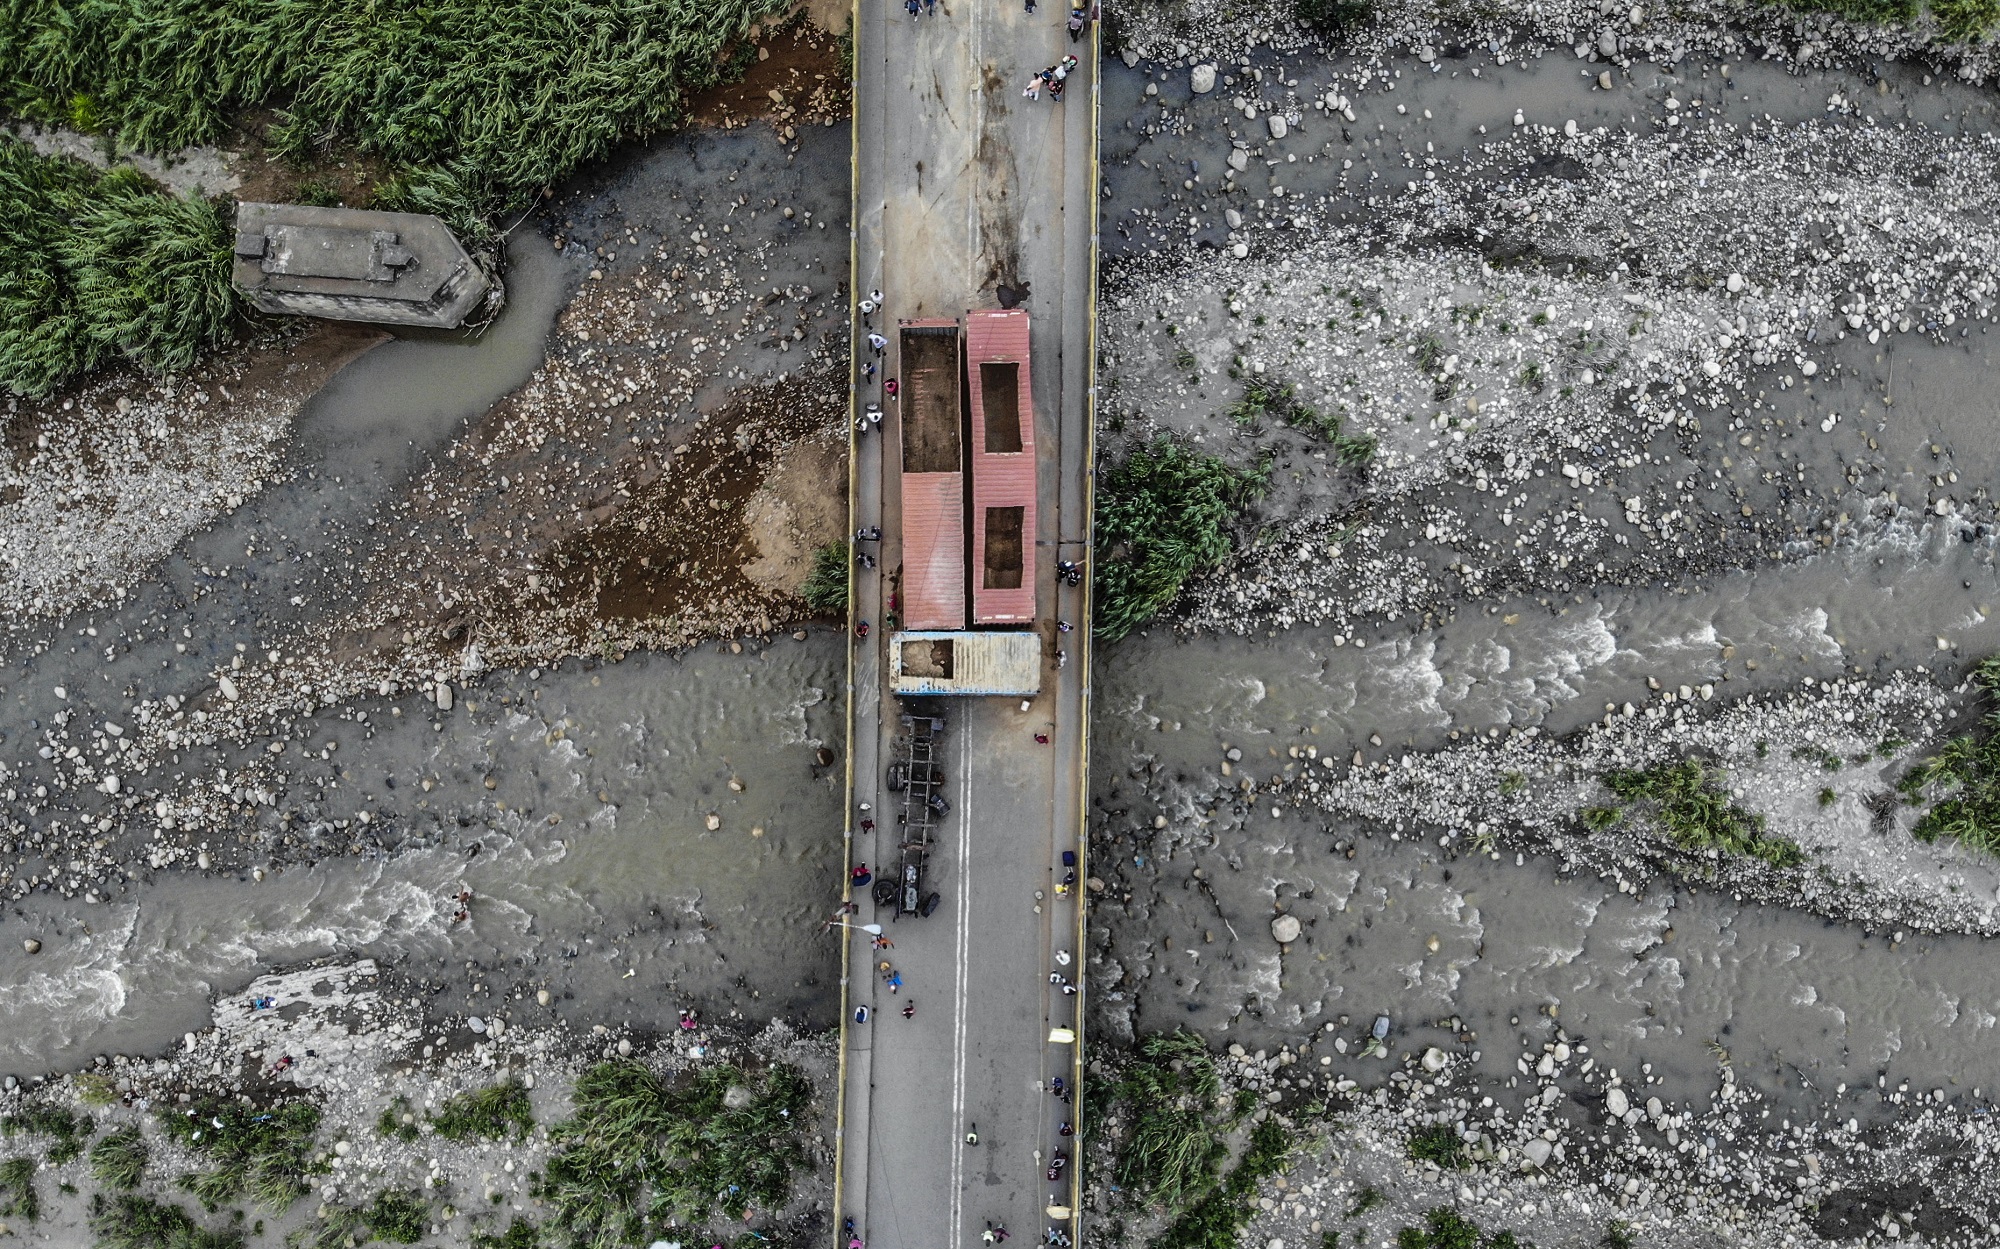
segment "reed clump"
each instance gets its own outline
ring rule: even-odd
[[[180,1205],[163,1203],[142,1196],[122,1195],[108,1202],[100,1196],[94,1200],[89,1222],[97,1249],[240,1249],[244,1241],[240,1231],[233,1229],[210,1230],[201,1226]]]
[[[1256,1212],[1255,1196],[1261,1183],[1284,1168],[1293,1149],[1288,1129],[1275,1118],[1263,1120],[1252,1130],[1247,1149],[1224,1181],[1186,1209],[1155,1238],[1150,1249],[1235,1249],[1242,1228]]]
[[[182,199],[163,192],[130,168],[102,172],[71,158],[42,155],[12,136],[0,135],[0,387],[29,397],[46,394],[70,379],[115,360],[129,360],[156,372],[187,368],[201,353],[231,337],[239,304],[230,282],[231,244],[228,214],[217,202]]]
[[[1779,868],[1796,866],[1804,861],[1803,851],[1792,840],[1766,833],[1764,817],[1734,805],[1726,785],[1726,772],[1690,758],[1641,770],[1612,770],[1601,779],[1621,805],[1589,808],[1582,814],[1585,824],[1596,832],[1616,824],[1623,805],[1639,805],[1651,809],[1670,840],[1683,851],[1752,856]]]
[[[93,1175],[108,1188],[129,1189],[137,1187],[143,1176],[149,1157],[149,1150],[138,1127],[126,1127],[110,1134],[99,1140],[90,1150],[90,1164]]]
[[[1972,731],[1952,739],[1936,754],[1907,771],[1897,785],[1907,801],[1914,804],[1935,800],[1912,827],[1913,836],[1928,843],[1946,837],[1986,853],[2000,853],[2000,654],[1981,661],[1970,674],[1973,685],[1992,704]]]
[[[527,1089],[511,1078],[482,1089],[456,1095],[446,1100],[431,1118],[431,1125],[438,1135],[457,1142],[477,1138],[504,1140],[516,1134],[524,1138],[535,1126]]]
[[[283,152],[304,155],[345,140],[402,172],[384,199],[466,221],[523,206],[582,164],[601,157],[621,142],[674,128],[686,118],[686,98],[721,81],[750,27],[789,6],[774,0],[437,0],[421,5],[358,0],[276,5],[264,0],[0,0],[0,113],[103,133],[122,147],[158,152],[224,140],[242,109],[269,106],[282,115],[267,143]]]
[[[541,1232],[550,1242],[580,1248],[645,1242],[653,1233],[703,1222],[716,1212],[740,1223],[753,1208],[774,1209],[789,1197],[793,1171],[810,1164],[801,1133],[811,1087],[798,1070],[779,1063],[756,1076],[731,1065],[712,1066],[674,1080],[633,1059],[598,1063],[579,1076],[574,1093],[574,1117],[550,1130],[554,1151],[536,1193],[554,1209]]]
[[[814,612],[823,616],[841,616],[846,613],[850,589],[850,546],[845,542],[832,542],[815,549],[812,568],[800,591],[801,596]]]
[[[31,1105],[0,1118],[0,1133],[10,1138],[20,1135],[38,1135],[50,1138],[50,1145],[45,1157],[51,1165],[59,1166],[68,1163],[83,1153],[85,1143],[95,1128],[93,1122],[64,1108],[44,1105]]]
[[[244,1194],[269,1209],[281,1212],[306,1191],[308,1177],[320,1167],[312,1156],[321,1114],[311,1102],[291,1101],[263,1107],[212,1099],[164,1109],[160,1118],[169,1136],[203,1154],[215,1165],[213,1170],[185,1175],[179,1182],[211,1211]]]
[[[1119,1151],[1116,1169],[1118,1184],[1146,1201],[1176,1210],[1206,1194],[1217,1182],[1219,1164],[1228,1155],[1220,1132],[1210,1120],[1217,1110],[1220,1082],[1203,1037],[1184,1031],[1152,1035],[1140,1041],[1137,1057],[1123,1070],[1112,1095],[1133,1114],[1130,1131]]]
[[[1264,482],[1262,474],[1241,469],[1163,438],[1139,450],[1106,474],[1095,501],[1095,553],[1094,628],[1104,640],[1116,642],[1172,605],[1191,576],[1217,569],[1232,551],[1231,533],[1240,511]]]

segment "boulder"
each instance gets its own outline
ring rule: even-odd
[[[1193,66],[1190,71],[1190,86],[1193,93],[1198,95],[1205,94],[1213,90],[1216,84],[1217,72],[1215,65],[1204,63]]]
[[[1270,135],[1273,140],[1281,140],[1285,138],[1288,132],[1288,124],[1285,118],[1281,115],[1274,113],[1267,117],[1267,124]]]
[[[1282,944],[1288,944],[1297,940],[1301,934],[1302,928],[1300,921],[1293,915],[1279,915],[1272,921],[1271,928],[1273,938]]]
[[[1449,1058],[1443,1051],[1435,1047],[1431,1047],[1426,1050],[1422,1057],[1421,1064],[1425,1071],[1435,1073],[1443,1070],[1448,1064]]]
[[[1539,1168],[1545,1166],[1553,1154],[1553,1144],[1545,1139],[1535,1138],[1523,1145],[1522,1154],[1525,1161],[1535,1167]]]
[[[1618,1087],[1613,1087],[1606,1093],[1606,1107],[1609,1114],[1614,1118],[1622,1119],[1629,1109],[1629,1101],[1624,1091]]]

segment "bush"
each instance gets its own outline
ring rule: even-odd
[[[820,615],[845,617],[848,608],[850,555],[849,545],[845,541],[829,543],[815,550],[812,569],[799,592],[809,608]]]
[[[11,136],[0,135],[0,386],[25,395],[44,395],[71,378],[120,357],[157,371],[186,368],[202,350],[228,339],[239,304],[230,283],[231,237],[226,212],[214,202],[182,200],[158,190],[130,168],[102,173],[67,157],[45,157]]]
[[[319,1108],[304,1100],[279,1103],[265,1108],[213,1099],[163,1110],[161,1119],[169,1135],[218,1164],[213,1171],[184,1176],[181,1181],[210,1211],[244,1193],[273,1211],[283,1211],[306,1190],[306,1177],[316,1169],[311,1156],[320,1119]]]
[[[406,174],[407,193],[431,196],[448,211],[478,217],[523,207],[539,192],[623,141],[670,129],[684,120],[686,97],[717,83],[732,64],[726,52],[754,24],[788,7],[777,0],[724,0],[711,4],[641,0],[440,0],[421,5],[349,0],[287,5],[255,0],[9,0],[0,36],[0,110],[37,119],[71,121],[81,99],[92,124],[124,147],[159,152],[222,139],[239,109],[266,106],[287,110],[269,142],[281,151],[304,155],[338,138],[350,141]]]
[[[111,1188],[128,1189],[136,1187],[140,1181],[149,1158],[149,1151],[137,1127],[127,1127],[104,1137],[90,1150],[90,1163],[93,1174],[102,1183]]]
[[[1232,551],[1230,527],[1261,477],[1163,439],[1139,450],[1106,475],[1095,503],[1095,629],[1106,641],[1116,641],[1155,617],[1177,598],[1189,577],[1217,568]]]
[[[772,1066],[759,1081],[735,1066],[713,1066],[673,1083],[636,1060],[599,1063],[581,1074],[574,1090],[574,1117],[551,1130],[554,1149],[536,1194],[554,1207],[545,1228],[562,1243],[578,1246],[647,1240],[648,1230],[704,1221],[714,1210],[740,1222],[754,1205],[773,1210],[788,1198],[793,1171],[809,1162],[800,1134],[811,1091],[802,1074],[787,1065]]]
[[[180,1206],[160,1203],[144,1197],[124,1195],[107,1204],[100,1199],[95,1204],[89,1222],[98,1249],[239,1249],[243,1242],[241,1233],[234,1230],[208,1230],[202,1227]]]
[[[479,1138],[504,1140],[517,1131],[523,1138],[533,1129],[534,1121],[527,1089],[510,1079],[474,1092],[459,1094],[447,1099],[430,1121],[438,1135],[457,1141]]]

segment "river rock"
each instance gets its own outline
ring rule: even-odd
[[[1608,70],[1601,72],[1598,77],[1597,84],[1599,89],[1607,91],[1612,90],[1614,86],[1614,81],[1612,73]]]
[[[1615,32],[1607,27],[1601,32],[1597,42],[1597,49],[1600,55],[1608,58],[1616,55],[1618,51],[1618,38]]]
[[[233,703],[239,700],[240,696],[239,690],[231,677],[226,674],[219,676],[219,689],[226,700]]]
[[[1629,1101],[1624,1091],[1618,1087],[1613,1087],[1606,1093],[1606,1107],[1609,1114],[1614,1118],[1622,1119],[1629,1109]]]
[[[1280,915],[1272,921],[1271,928],[1273,938],[1282,944],[1288,944],[1297,940],[1301,934],[1302,928],[1300,921],[1293,915]]]
[[[752,1100],[752,1092],[747,1088],[740,1085],[731,1085],[725,1091],[722,1101],[724,1106],[729,1109],[736,1110],[744,1109],[750,1105]]]
[[[538,990],[536,995],[538,1004],[544,1006],[548,1006],[551,1000],[551,995],[548,989],[544,988]]]
[[[1201,95],[1213,90],[1216,84],[1216,66],[1204,63],[1193,66],[1190,72],[1190,87],[1194,94]]]
[[[1538,1168],[1545,1166],[1553,1155],[1553,1144],[1545,1139],[1537,1138],[1529,1141],[1523,1146],[1522,1153],[1525,1161]]]
[[[1234,208],[1225,209],[1224,217],[1227,227],[1232,230],[1240,229],[1243,219],[1240,212]],[[1232,162],[1235,154],[1232,152]],[[1246,154],[1245,162],[1247,166],[1247,156]]]
[[[1647,1100],[1645,1109],[1648,1118],[1656,1122],[1664,1115],[1664,1105],[1659,1097],[1651,1097]]]
[[[627,1038],[621,1038],[618,1042],[616,1047],[618,1052],[621,1057],[629,1057],[633,1049],[632,1042]]]
[[[1288,132],[1288,123],[1282,115],[1274,113],[1267,117],[1267,124],[1270,135],[1273,140],[1281,140],[1285,138]]]
[[[1442,1050],[1435,1047],[1427,1048],[1420,1062],[1425,1071],[1433,1073],[1441,1071],[1447,1066],[1449,1061],[1448,1057]]]
[[[476,1034],[484,1035],[487,1030],[487,1025],[484,1019],[478,1016],[472,1016],[467,1019],[466,1024],[469,1030]]]
[[[439,682],[436,687],[435,697],[436,705],[440,711],[448,712],[452,710],[454,697],[452,688],[447,682]]]
[[[42,944],[38,939],[30,937],[23,940],[22,945],[25,952],[30,955],[36,954],[40,952],[42,948]]]

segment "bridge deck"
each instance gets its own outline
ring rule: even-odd
[[[871,326],[893,341],[876,380],[861,382],[867,327],[856,317],[856,410],[879,401],[887,412],[878,432],[855,434],[850,489],[853,526],[882,526],[878,569],[855,568],[854,618],[871,622],[869,637],[850,640],[850,858],[874,868],[899,861],[895,797],[884,785],[902,709],[888,689],[888,616],[902,554],[898,411],[879,386],[900,369],[898,323],[1000,306],[999,286],[1027,292],[1035,424],[1034,627],[1044,640],[1043,692],[1032,698],[927,699],[948,719],[940,749],[950,810],[940,818],[923,888],[941,896],[932,916],[895,918],[858,889],[851,924],[881,923],[894,947],[871,951],[867,934],[849,929],[836,1219],[850,1218],[869,1249],[964,1249],[993,1221],[1029,1245],[1051,1226],[1050,1205],[1074,1207],[1074,1165],[1052,1184],[1045,1173],[1057,1148],[1074,1157],[1077,1141],[1058,1134],[1078,1109],[1048,1092],[1058,1075],[1073,1088],[1081,1071],[1081,994],[1065,994],[1050,974],[1082,980],[1081,893],[1087,719],[1086,588],[1060,587],[1053,572],[1058,559],[1087,561],[1094,294],[1097,30],[1071,43],[1063,7],[939,0],[936,14],[913,22],[899,7],[875,0],[855,10],[855,236],[852,280],[857,297],[884,292]],[[1061,104],[1022,97],[1026,78],[1071,52],[1081,59]],[[1074,853],[1079,885],[1060,895],[1064,852]],[[1076,1044],[1049,1041],[1054,1027],[1077,1030]],[[888,961],[902,985],[892,994],[878,965]]]

